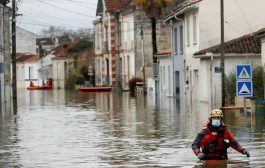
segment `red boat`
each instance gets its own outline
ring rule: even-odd
[[[30,87],[32,86],[27,87],[28,90],[49,90],[53,87],[49,86],[43,85],[45,86],[34,86]]]
[[[93,87],[80,87],[79,90],[85,92],[98,92],[111,91],[112,87],[110,86],[97,86]]]
[[[42,86],[35,86],[31,80],[30,85],[29,87],[26,88],[29,90],[48,90],[52,89],[52,87],[51,80],[48,80],[46,84]]]

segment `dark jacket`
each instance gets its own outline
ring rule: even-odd
[[[237,151],[241,153],[244,149],[235,139],[230,130],[223,124],[219,127],[215,127],[211,125],[210,121],[198,134],[192,145],[192,149],[195,154],[196,155],[197,155],[201,152],[205,154],[205,156],[202,160],[223,160],[228,159],[227,154],[227,148],[231,147]]]

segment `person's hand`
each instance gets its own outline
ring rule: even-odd
[[[205,156],[203,153],[199,153],[197,156],[199,160],[203,160]]]
[[[248,156],[246,157],[250,157],[250,154],[245,148],[242,152],[242,154]]]

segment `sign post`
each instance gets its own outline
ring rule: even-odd
[[[253,90],[252,73],[252,69],[251,65],[247,64],[243,64],[245,65],[237,65],[236,70],[236,77],[237,81],[236,82],[236,86],[237,96],[240,97],[244,97],[244,113],[246,116],[247,112],[246,101],[246,97],[250,97],[253,96]]]

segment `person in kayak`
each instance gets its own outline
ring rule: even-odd
[[[250,157],[250,156],[249,152],[240,145],[235,139],[231,132],[223,122],[223,115],[222,111],[218,109],[213,109],[210,114],[209,121],[205,126],[198,134],[192,145],[192,149],[194,153],[199,159],[200,160],[226,160],[228,159],[227,154],[227,149],[230,147],[248,157]]]

